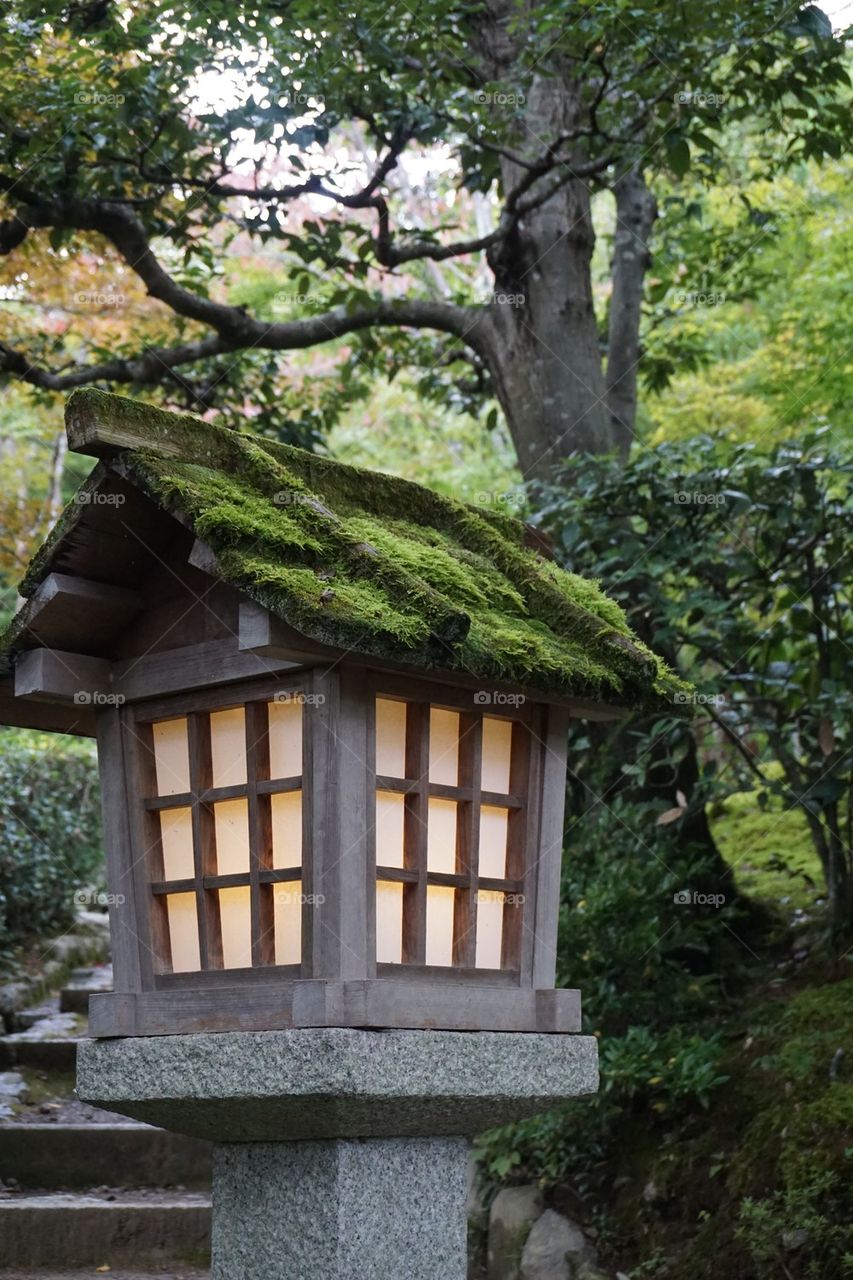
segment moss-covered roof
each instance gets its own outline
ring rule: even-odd
[[[628,706],[672,704],[683,685],[632,634],[621,609],[594,582],[565,571],[525,545],[525,527],[520,521],[447,498],[411,482],[347,465],[298,449],[88,388],[71,395],[66,414],[78,440],[88,432],[102,440],[114,427],[119,443],[115,466],[163,509],[187,523],[214,550],[223,578],[312,641],[426,669],[455,671],[475,678]],[[29,595],[47,572],[64,527],[62,519],[28,569],[20,591]]]

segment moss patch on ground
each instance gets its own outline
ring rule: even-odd
[[[795,910],[810,911],[824,895],[822,872],[802,810],[787,803],[779,796],[755,790],[736,793],[727,798],[712,816],[713,834],[722,854],[733,869],[736,884],[739,891],[766,904],[781,908],[790,914]],[[762,794],[766,795],[765,803],[760,803]]]

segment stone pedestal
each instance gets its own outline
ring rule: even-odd
[[[335,1028],[114,1039],[81,1043],[78,1054],[78,1093],[82,1099],[147,1122],[214,1141],[213,1280],[437,1280],[465,1280],[466,1176],[470,1135],[507,1123],[597,1089],[597,1044],[594,1037],[486,1032],[370,1031]]]
[[[465,1280],[467,1268],[466,1190],[469,1143],[466,1138],[407,1138],[220,1145],[214,1150],[213,1280],[293,1280],[304,1277],[347,1280]]]

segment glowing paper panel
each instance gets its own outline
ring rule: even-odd
[[[430,714],[429,767],[429,781],[454,786],[458,784],[459,714],[432,707]]]
[[[160,812],[161,840],[165,880],[187,879],[194,875],[191,810],[187,808],[169,809]]]
[[[275,870],[302,866],[302,791],[274,794],[271,798],[272,845],[272,864]]]
[[[483,723],[482,754],[482,790],[508,794],[510,789],[510,779],[512,722],[484,716]]]
[[[302,932],[302,883],[297,881],[273,885],[275,950],[275,963],[280,965],[301,963]]]
[[[406,703],[383,698],[376,698],[376,773],[381,776],[400,778],[405,778],[406,740],[406,724],[407,710]]]
[[[508,810],[490,806],[482,806],[480,812],[479,863],[479,873],[480,877],[504,878],[506,874],[506,860],[508,825]]]
[[[376,792],[376,861],[378,866],[404,867],[404,825],[405,807],[403,795],[389,792]]]
[[[182,893],[167,896],[166,900],[173,972],[199,971],[200,967],[200,957],[196,900],[195,893]]]
[[[220,802],[214,805],[217,873],[221,875],[247,873],[249,869],[248,805],[245,799]]]
[[[426,965],[452,966],[453,948],[453,932],[455,889],[447,887],[430,885],[427,889],[426,952]]]
[[[504,894],[497,892],[479,890],[477,898],[477,915],[476,968],[501,968],[504,901]]]
[[[302,776],[302,705],[295,695],[293,700],[272,702],[268,704],[269,724],[270,777],[274,779]]]
[[[376,957],[378,962],[400,964],[402,960],[403,885],[397,883],[382,881],[377,881],[376,922]]]
[[[158,722],[153,725],[153,737],[157,791],[158,795],[169,795],[183,793],[190,791],[187,722],[186,716],[180,718]]]
[[[245,726],[245,710],[241,707],[215,712],[210,717],[213,787],[221,787],[245,784],[247,779]]]
[[[251,939],[250,890],[248,886],[223,889],[219,890],[219,900],[224,969],[250,967],[252,963]]]
[[[428,804],[427,860],[428,871],[454,873],[456,866],[457,802],[430,797]]]

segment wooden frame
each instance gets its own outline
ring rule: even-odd
[[[308,1025],[394,1026],[556,1031],[579,1030],[578,993],[545,990],[555,951],[568,713],[562,708],[522,702],[517,706],[478,704],[475,692],[389,673],[366,673],[357,664],[303,669],[98,710],[106,829],[115,833],[108,864],[108,882],[119,903],[113,911],[115,992],[92,999],[91,1030],[97,1036]],[[302,700],[302,774],[270,779],[265,706],[278,694]],[[375,709],[377,695],[407,702],[412,725],[404,778],[375,776]],[[234,707],[245,707],[246,783],[213,786],[209,714]],[[151,736],[155,722],[187,716],[190,790],[158,796]],[[376,875],[404,884],[409,935],[405,964],[376,962]],[[303,892],[301,964],[278,965],[271,947],[271,886],[302,877]],[[235,798],[246,799],[250,863],[246,872],[221,874],[216,864],[212,806]],[[252,968],[224,968],[217,894],[238,885],[250,891]],[[167,897],[176,892],[195,894],[202,969],[169,973]],[[302,868],[271,866],[270,797],[299,788],[302,792]],[[404,796],[411,847],[401,868],[376,866],[375,796],[384,791]],[[457,806],[455,870],[430,869],[422,815],[431,798],[453,800]],[[159,832],[160,814],[179,808],[192,810],[193,862],[191,875],[166,881]],[[431,885],[455,889],[451,966],[426,964],[426,895]],[[429,780],[429,719],[434,708],[459,712],[457,785]],[[476,968],[477,907],[482,889],[519,897],[504,907],[501,968]],[[481,775],[484,715],[512,723],[509,789],[498,793],[483,789]],[[478,864],[480,810],[485,803],[508,811],[505,875],[484,877]]]

